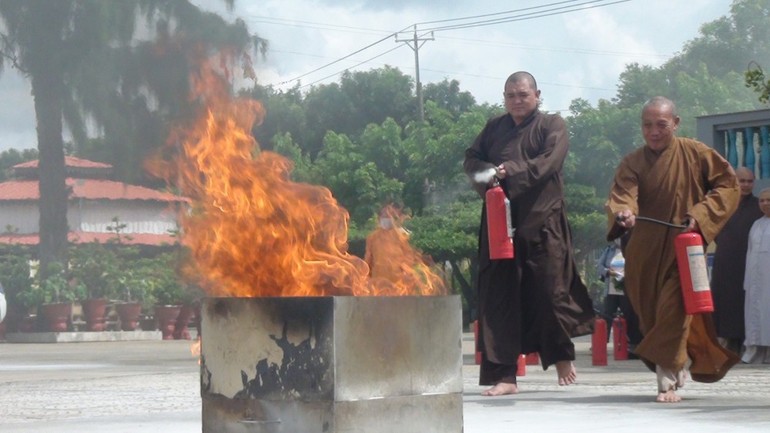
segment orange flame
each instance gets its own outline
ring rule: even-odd
[[[199,336],[191,343],[190,348],[191,356],[192,356],[198,359],[199,366],[201,362],[200,358],[201,352],[201,337]]]
[[[263,121],[264,109],[258,101],[230,96],[228,81],[205,61],[199,73],[192,77],[193,100],[205,107],[192,125],[177,128],[170,138],[167,153],[176,154],[174,163],[152,162],[147,168],[176,184],[180,192],[192,200],[192,210],[181,218],[182,243],[190,248],[197,272],[205,280],[201,283],[212,295],[250,297],[267,296],[392,295],[443,294],[442,282],[419,257],[404,238],[383,239],[387,245],[379,249],[397,263],[392,266],[402,274],[397,278],[369,278],[369,267],[365,261],[347,252],[348,213],[337,202],[327,188],[290,181],[292,162],[279,154],[260,150],[251,133],[252,126]]]

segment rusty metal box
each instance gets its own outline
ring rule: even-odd
[[[265,432],[274,433],[331,433],[354,432],[445,433],[462,432],[462,390],[461,309],[459,296],[359,297],[206,298],[202,308],[201,384],[203,433]]]

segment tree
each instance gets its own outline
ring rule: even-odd
[[[121,122],[130,111],[131,103],[141,103],[148,90],[157,98],[152,101],[145,100],[145,105],[160,102],[160,109],[166,108],[163,90],[173,92],[181,89],[162,80],[152,81],[158,75],[137,73],[135,69],[121,69],[128,65],[119,61],[132,58],[132,44],[139,12],[143,13],[150,28],[157,23],[156,32],[171,44],[144,44],[145,53],[159,54],[150,47],[172,47],[175,40],[168,36],[194,30],[196,25],[201,32],[211,29],[201,17],[201,12],[185,0],[104,2],[96,0],[0,0],[0,15],[5,25],[5,33],[0,33],[0,69],[9,63],[31,79],[36,117],[39,156],[40,220],[38,253],[42,270],[48,269],[48,262],[65,262],[68,230],[66,216],[68,194],[65,185],[64,145],[62,135],[64,120],[76,139],[85,140],[84,114],[88,114],[107,129],[107,137],[131,137],[122,133]],[[184,73],[181,79],[186,83],[188,70],[173,69]],[[128,121],[128,128],[141,126]],[[176,99],[184,98],[188,92],[182,92]],[[169,30],[172,20],[176,26],[174,31]],[[231,7],[233,0],[226,0]]]
[[[759,94],[758,99],[761,102],[766,104],[770,102],[770,79],[765,80],[765,75],[761,67],[754,62],[745,73],[744,75],[746,87],[750,88],[754,91]]]
[[[38,153],[36,149],[25,149],[21,151],[14,149],[10,149],[0,153],[0,182],[4,181],[9,179],[11,174],[10,171],[12,167],[18,164],[38,159]]]

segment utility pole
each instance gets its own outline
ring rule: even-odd
[[[418,112],[420,121],[424,121],[424,113],[422,92],[422,88],[420,80],[419,57],[419,50],[426,41],[434,40],[433,32],[419,36],[417,32],[417,26],[415,23],[414,27],[413,36],[408,39],[399,39],[398,35],[397,33],[395,42],[404,42],[414,51],[415,57],[416,94],[418,101]]]

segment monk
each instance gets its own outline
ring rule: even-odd
[[[490,260],[485,210],[482,210],[479,238],[478,312],[479,328],[478,350],[482,353],[479,384],[492,386],[483,392],[484,397],[517,393],[516,368],[519,355],[538,351],[544,370],[555,364],[559,385],[570,385],[576,381],[577,375],[574,365],[575,351],[571,337],[592,333],[593,324],[593,307],[585,286],[578,275],[571,251],[571,234],[568,226],[563,195],[562,167],[568,151],[568,132],[564,121],[560,116],[542,113],[538,109],[540,94],[534,76],[523,71],[511,74],[504,86],[504,100],[507,113],[489,120],[465,155],[464,168],[477,191],[482,197],[497,178],[510,201],[511,220],[515,229],[514,243],[515,259]]]
[[[739,355],[745,336],[744,313],[744,273],[737,270],[746,269],[746,253],[748,245],[749,231],[753,223],[764,215],[759,207],[759,200],[753,193],[755,177],[753,172],[744,166],[736,170],[741,196],[738,208],[715,239],[716,248],[711,276],[711,287],[715,309],[713,316],[717,335],[723,346]]]
[[[646,144],[623,158],[617,170],[607,204],[609,219],[608,241],[633,228],[626,249],[625,286],[627,295],[639,319],[639,326],[644,337],[634,351],[656,375],[658,390],[656,401],[664,403],[680,402],[681,398],[676,391],[684,385],[687,374],[686,367],[691,361],[689,370],[693,380],[703,382],[719,381],[738,360],[737,356],[718,344],[710,314],[685,315],[673,239],[684,230],[635,218],[640,216],[671,224],[685,226],[685,231],[700,232],[707,243],[712,241],[737,207],[740,194],[734,171],[723,157],[704,144],[694,140],[674,136],[680,121],[673,102],[663,97],[654,97],[643,105],[641,120],[642,133]]]

